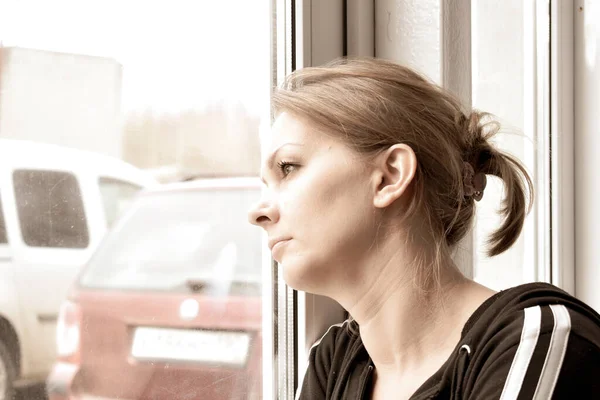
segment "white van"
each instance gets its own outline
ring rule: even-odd
[[[13,386],[21,386],[36,382],[43,382],[56,358],[56,322],[60,307],[74,278],[118,215],[139,189],[155,185],[156,181],[148,174],[118,159],[90,152],[27,141],[0,139],[0,400],[10,393]]]

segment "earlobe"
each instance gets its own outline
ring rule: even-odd
[[[378,208],[384,208],[389,206],[402,196],[406,191],[413,179],[417,168],[417,161],[416,156],[411,147],[405,144],[397,144],[392,146],[384,152],[377,156],[376,163],[377,168],[376,175],[378,182],[374,199],[374,205]]]

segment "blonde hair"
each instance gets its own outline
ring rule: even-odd
[[[464,112],[459,101],[447,91],[408,68],[389,61],[378,59],[341,59],[324,66],[307,68],[293,72],[273,94],[272,101],[274,114],[285,112],[301,117],[329,133],[343,139],[350,147],[365,155],[374,155],[398,143],[408,144],[413,150],[417,159],[417,169],[412,183],[413,193],[407,216],[418,214],[424,218],[435,241],[437,261],[464,237],[471,228],[475,211],[474,199],[465,193],[463,168],[465,162],[471,164],[475,173],[497,176],[504,182],[505,194],[500,213],[503,217],[502,225],[489,237],[487,253],[492,256],[505,252],[516,241],[522,229],[525,217],[532,205],[533,184],[526,170],[517,159],[496,149],[489,140],[499,130],[499,124],[488,114],[475,111]],[[435,271],[428,271],[426,275],[435,275]]]

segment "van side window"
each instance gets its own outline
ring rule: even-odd
[[[113,178],[101,177],[99,180],[99,185],[107,222],[107,227],[110,228],[115,222],[121,213],[129,206],[135,195],[141,188],[140,186]]]
[[[0,244],[7,244],[8,242],[7,236],[6,229],[4,214],[2,204],[0,198]]]
[[[19,220],[24,242],[30,247],[76,248],[86,248],[89,244],[89,232],[78,180],[73,174],[65,172],[41,170],[16,170],[13,174],[14,187]]]

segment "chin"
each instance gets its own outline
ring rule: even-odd
[[[281,270],[283,274],[283,278],[287,285],[296,290],[306,291],[306,283],[307,277],[302,268],[298,268],[298,266],[293,263],[287,263],[284,261],[280,262]]]
[[[322,267],[317,267],[318,263],[310,263],[305,260],[292,259],[288,259],[284,258],[280,263],[283,274],[283,278],[287,285],[296,290],[308,292],[316,294],[321,294],[327,280],[324,275],[326,269]]]

